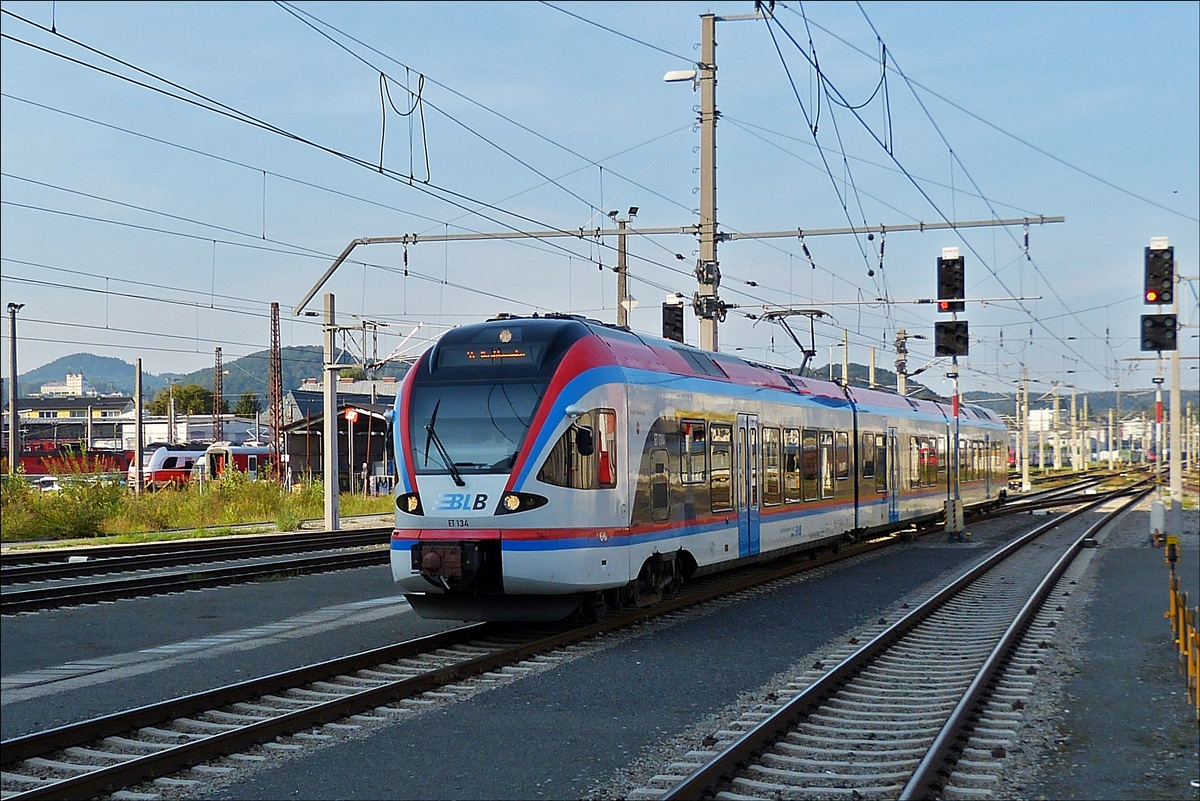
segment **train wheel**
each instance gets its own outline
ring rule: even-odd
[[[586,596],[582,604],[582,611],[586,619],[592,622],[599,622],[607,616],[609,609],[609,604],[605,593],[601,592],[596,592]]]

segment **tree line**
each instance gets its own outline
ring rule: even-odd
[[[193,383],[176,385],[162,389],[145,406],[146,413],[153,415],[169,415],[172,397],[174,399],[175,413],[181,415],[201,415],[213,413],[213,391]],[[242,417],[253,417],[264,408],[258,395],[250,391],[245,391],[239,395],[233,407],[233,414]],[[227,399],[222,399],[221,414],[230,413],[230,405]]]

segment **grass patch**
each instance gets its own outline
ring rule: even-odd
[[[304,520],[323,518],[323,487],[318,481],[291,490],[267,481],[250,481],[243,472],[230,472],[218,479],[180,489],[168,489],[136,496],[114,482],[70,481],[60,491],[44,493],[22,480],[6,481],[0,489],[0,538],[7,542],[49,540],[56,546],[71,543],[126,543],[231,535],[233,526],[260,524],[265,531],[274,525],[281,531],[297,529]],[[391,496],[342,495],[338,504],[342,515],[391,513],[394,505]]]

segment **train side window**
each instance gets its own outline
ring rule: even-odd
[[[681,421],[679,444],[680,450],[680,478],[683,484],[702,483],[707,480],[707,452],[706,425],[704,421],[688,420]]]
[[[947,474],[947,466],[949,461],[947,447],[947,438],[939,436],[937,439],[937,474]]]
[[[763,504],[769,506],[776,506],[782,502],[781,472],[781,444],[779,428],[762,428],[763,470],[764,477],[763,494]]]
[[[862,479],[870,479],[874,477],[876,469],[875,464],[875,435],[870,433],[862,433],[860,439],[860,451],[859,455],[860,463],[860,474]]]
[[[910,459],[909,482],[910,487],[920,487],[922,478],[922,469],[924,461],[924,455],[918,437],[910,437]]]
[[[877,492],[887,492],[888,488],[887,478],[888,472],[887,451],[886,447],[887,439],[885,434],[876,434],[874,443],[875,459],[875,488]]]
[[[652,520],[660,522],[668,520],[670,509],[669,505],[670,489],[670,483],[668,461],[668,452],[664,449],[653,449],[651,455],[650,495]]]
[[[749,468],[749,484],[750,496],[749,501],[751,508],[758,508],[759,504],[758,496],[760,483],[759,472],[759,455],[758,427],[752,423],[746,430],[748,434],[746,445],[748,452],[746,456],[746,462]]]
[[[832,431],[819,431],[820,453],[820,489],[822,498],[833,498],[835,488],[834,477],[834,436]]]
[[[847,432],[839,431],[835,435],[835,456],[836,478],[840,480],[848,479],[850,474],[850,457],[849,436]]]
[[[819,472],[819,457],[817,432],[809,429],[804,429],[802,439],[802,464],[801,479],[803,501],[809,501],[816,500],[819,496],[818,482]]]
[[[710,508],[713,513],[732,510],[733,506],[731,475],[731,465],[732,429],[729,425],[713,424],[710,428],[710,445],[711,449],[710,466],[711,483],[710,488]]]
[[[793,428],[785,428],[784,433],[784,503],[795,503],[801,501],[800,482],[800,465],[801,461],[800,442],[800,430]]]

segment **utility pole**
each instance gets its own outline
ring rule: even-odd
[[[135,407],[134,434],[134,460],[136,467],[134,492],[139,495],[143,493],[145,487],[143,450],[144,444],[143,411],[142,361],[140,357],[136,358],[135,374],[134,403]]]
[[[1085,393],[1083,400],[1083,408],[1081,422],[1082,423],[1081,446],[1082,455],[1081,464],[1081,469],[1086,472],[1090,469],[1091,446],[1088,397]]]
[[[1165,528],[1169,534],[1183,535],[1182,510],[1182,464],[1181,459],[1182,443],[1180,435],[1181,415],[1180,363],[1179,350],[1171,350],[1170,361],[1171,380],[1170,393],[1169,441],[1170,455],[1169,467],[1170,471],[1170,506]],[[1179,305],[1178,298],[1182,283],[1176,269],[1174,279],[1176,283],[1172,296],[1172,313],[1178,321]]]
[[[1108,411],[1108,428],[1107,439],[1109,455],[1109,471],[1115,470],[1116,456],[1116,449],[1114,445],[1114,409],[1110,408]]]
[[[335,354],[335,301],[333,293],[326,293],[324,297],[324,401],[323,438],[324,524],[328,532],[340,529],[339,512],[339,488],[337,401],[337,388]]]
[[[895,368],[897,380],[897,393],[903,397],[907,392],[907,335],[905,329],[901,328],[897,330],[895,345],[896,355],[895,364]]]
[[[718,323],[725,311],[716,294],[721,280],[717,256],[716,185],[716,52],[715,29],[717,17],[711,13],[701,14],[701,58],[697,66],[697,81],[701,93],[700,114],[700,175],[699,262],[696,271],[699,286],[695,301],[695,310],[699,318],[699,347],[704,350],[715,351],[719,350]]]
[[[1057,381],[1053,388],[1054,392],[1053,401],[1053,440],[1054,462],[1053,466],[1055,470],[1061,469],[1062,465],[1061,439],[1059,430],[1060,410],[1060,406]]]
[[[848,336],[848,329],[843,329],[843,349],[842,372],[842,383],[843,387],[849,387],[849,366],[848,349],[849,345]]]
[[[631,309],[632,301],[628,293],[627,238],[627,225],[636,215],[639,209],[635,206],[629,208],[626,218],[618,218],[618,211],[609,211],[608,216],[617,223],[618,239],[617,265],[616,269],[617,283],[617,325],[621,327],[628,327],[628,314]]]
[[[1024,402],[1024,424],[1022,429],[1023,449],[1025,456],[1022,463],[1022,492],[1029,492],[1032,486],[1029,474],[1029,461],[1028,457],[1029,443],[1029,428],[1028,367],[1024,365],[1022,387]]]
[[[870,356],[869,361],[869,374],[868,383],[870,389],[876,389],[876,374],[875,370],[876,366],[876,348],[872,346],[869,352]]]
[[[1078,421],[1076,396],[1077,392],[1077,388],[1072,385],[1071,402],[1071,411],[1070,434],[1071,445],[1070,449],[1071,461],[1071,468],[1072,472],[1079,472],[1080,467],[1079,448]]]
[[[16,314],[25,305],[11,302],[6,305],[10,318],[10,363],[9,394],[9,429],[8,452],[8,472],[10,476],[15,476],[18,472],[21,449],[21,438],[19,424],[18,403],[17,341]]]

